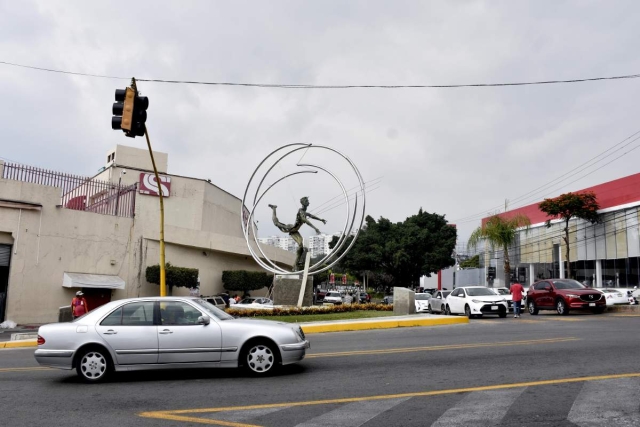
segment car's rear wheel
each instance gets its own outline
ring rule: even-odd
[[[465,315],[470,319],[474,318],[471,312],[470,307],[467,305],[465,305]]]
[[[527,305],[529,314],[532,315],[537,315],[539,311],[534,302],[535,301],[529,301]]]
[[[112,369],[112,365],[110,357],[107,351],[102,348],[93,347],[83,350],[77,359],[76,370],[79,376],[86,382],[95,383],[103,381],[107,378]]]
[[[558,299],[556,302],[556,310],[559,315],[568,315],[569,311],[569,309],[566,303],[563,299]]]
[[[263,340],[251,342],[245,349],[242,356],[243,365],[250,374],[262,376],[272,373],[278,368],[279,360],[278,351],[274,344]]]

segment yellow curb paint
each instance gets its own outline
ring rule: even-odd
[[[53,368],[43,367],[18,367],[14,368],[0,368],[0,373],[9,372],[22,372],[37,371],[50,370],[54,370]]]
[[[37,347],[37,341],[35,340],[23,340],[19,341],[14,341],[0,342],[0,349],[5,348],[16,348],[33,347]]]
[[[500,342],[465,344],[459,344],[421,347],[403,348],[397,348],[370,350],[323,353],[307,354],[305,359],[328,357],[335,357],[359,355],[368,355],[398,353],[407,353],[425,351],[438,351],[456,349],[470,349],[488,347],[515,346],[541,344],[568,342],[582,340],[574,337],[568,337],[566,338],[558,338],[531,340],[527,340]]]
[[[582,382],[640,377],[640,373],[633,373],[557,379],[505,384],[463,388],[383,395],[308,401],[230,407],[208,408],[145,412],[139,413],[139,417],[187,422],[203,424],[233,427],[261,427],[254,425],[180,415],[184,414],[213,414],[228,411],[238,411],[260,409],[304,406],[328,404],[337,404],[390,399],[434,396],[461,393],[465,393],[537,386],[552,385]]]
[[[382,329],[404,327],[431,326],[436,326],[458,324],[465,324],[469,323],[469,319],[465,317],[453,317],[449,318],[423,319],[383,320],[379,321],[363,322],[336,323],[311,325],[300,324],[305,334],[329,332],[352,331],[361,330]]]

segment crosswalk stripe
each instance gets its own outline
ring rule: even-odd
[[[295,427],[327,427],[331,426],[352,427],[358,427],[382,413],[409,399],[410,398],[400,398],[378,401],[364,401],[351,403],[300,424]]]
[[[571,422],[581,427],[631,427],[640,425],[640,379],[636,378],[624,378],[626,379],[608,380],[591,383],[585,383],[579,395],[575,400],[567,418]]]
[[[464,398],[454,406],[448,409],[436,422],[432,424],[432,427],[457,427],[461,426],[470,427],[484,427],[497,425],[507,413],[510,407],[526,388],[516,388],[518,389],[486,391],[471,393]]]

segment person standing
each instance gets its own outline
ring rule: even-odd
[[[71,304],[72,314],[73,320],[89,312],[89,309],[85,298],[83,292],[78,291],[75,296],[72,300]]]
[[[512,295],[512,299],[514,307],[514,318],[519,318],[521,311],[521,305],[524,289],[521,284],[517,283],[513,283],[510,288],[510,292]]]

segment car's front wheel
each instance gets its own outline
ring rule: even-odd
[[[277,368],[279,361],[277,350],[274,344],[264,341],[255,341],[246,347],[242,357],[244,367],[250,374],[262,376],[274,372]]]
[[[465,307],[465,315],[470,319],[474,318],[471,312],[470,308],[467,304]]]
[[[566,315],[570,312],[566,303],[563,299],[558,299],[556,302],[556,310],[559,315]]]
[[[427,307],[427,312],[428,314],[432,314],[431,306],[429,304]]]
[[[112,368],[109,354],[105,349],[97,348],[89,348],[82,351],[77,360],[76,369],[79,376],[86,382],[95,383],[103,381],[107,378]]]
[[[445,306],[444,314],[446,315],[450,315],[452,314],[448,305]]]
[[[529,301],[527,305],[529,314],[532,315],[537,315],[539,311],[534,302],[535,301]]]

